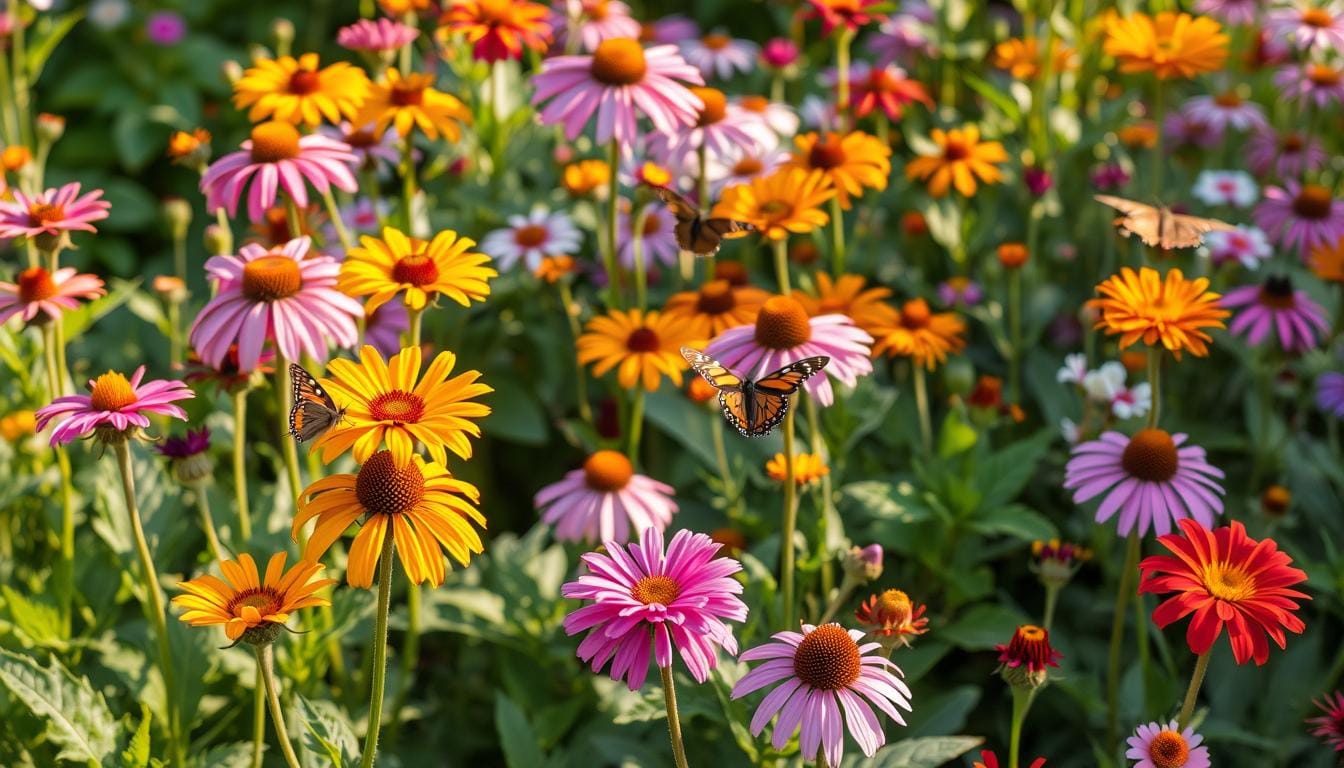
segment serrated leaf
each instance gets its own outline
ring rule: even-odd
[[[56,606],[31,598],[18,592],[5,584],[1,589],[8,613],[15,626],[25,639],[34,645],[48,648],[63,649],[68,645],[63,637],[64,630],[59,611]]]
[[[497,692],[495,698],[494,716],[495,724],[507,765],[511,768],[536,768],[544,763],[544,756],[541,750],[535,733],[522,710],[509,698],[501,692]]]
[[[846,768],[938,768],[983,744],[984,738],[972,736],[942,736],[905,739],[883,747],[871,758],[866,759],[859,757],[844,760],[842,764]]]
[[[142,702],[140,724],[136,729],[127,746],[120,754],[122,768],[148,768],[150,761],[150,754],[151,740],[150,729],[152,721],[152,714],[148,706]]]
[[[94,691],[87,678],[76,677],[52,656],[46,669],[29,657],[0,648],[0,683],[34,715],[45,721],[47,738],[60,748],[57,759],[86,762],[100,762],[116,748],[115,739],[117,724],[101,693]]]
[[[301,758],[304,765],[341,767],[358,763],[359,744],[347,714],[334,703],[322,700],[312,702],[300,695],[296,695],[297,706],[307,727],[301,741]]]
[[[202,756],[199,764],[201,768],[250,768],[252,758],[252,745],[245,742],[230,743],[212,748]]]

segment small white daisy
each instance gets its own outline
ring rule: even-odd
[[[1204,236],[1204,247],[1213,265],[1217,267],[1230,262],[1238,262],[1248,269],[1254,270],[1262,262],[1273,256],[1273,250],[1265,233],[1257,227],[1238,226],[1234,231],[1211,231]]]
[[[1259,188],[1251,176],[1247,172],[1236,170],[1204,170],[1199,173],[1192,191],[1195,197],[1205,204],[1210,206],[1229,205],[1238,208],[1247,208],[1255,203],[1259,196]]]
[[[1058,371],[1056,376],[1058,383],[1072,383],[1081,385],[1088,371],[1086,354],[1081,353],[1074,353],[1066,356],[1064,364]]]
[[[537,205],[526,215],[513,215],[508,218],[508,226],[488,233],[480,244],[480,249],[498,260],[500,271],[511,269],[521,259],[532,272],[538,269],[544,257],[573,254],[582,244],[582,234],[564,212],[551,213],[545,206]]]
[[[1146,382],[1142,382],[1131,388],[1121,387],[1111,401],[1111,408],[1114,415],[1120,419],[1141,418],[1147,415],[1152,406],[1151,385]]]

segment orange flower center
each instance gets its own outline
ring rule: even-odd
[[[534,248],[546,242],[549,232],[545,226],[529,224],[516,229],[514,233],[515,244],[525,248]]]
[[[736,303],[732,288],[728,280],[713,280],[704,284],[700,290],[696,309],[703,314],[722,314],[730,311],[735,307]]]
[[[393,267],[392,272],[392,279],[398,282],[419,287],[433,284],[439,279],[439,270],[437,265],[431,257],[424,252],[410,254],[399,259]]]
[[[1329,12],[1322,8],[1309,8],[1302,11],[1300,19],[1300,23],[1317,28],[1327,28],[1333,25],[1333,17]]]
[[[423,103],[425,92],[430,82],[429,75],[410,75],[395,84],[391,89],[389,96],[391,103],[398,107],[418,106]]]
[[[905,624],[912,618],[912,603],[907,594],[900,590],[888,589],[881,594],[876,604],[876,616],[883,624],[898,625]]]
[[[634,473],[632,464],[622,453],[610,450],[601,450],[592,454],[585,462],[583,466],[585,481],[589,489],[600,492],[611,492],[618,491],[626,487]]]
[[[304,69],[301,69],[294,72],[289,81],[288,88],[290,94],[299,95],[305,95],[310,94],[318,90],[320,86],[320,79],[319,75],[316,71]]]
[[[602,41],[593,54],[590,72],[593,78],[599,82],[611,86],[626,86],[636,84],[642,81],[647,71],[647,64],[644,51],[637,40],[625,38],[613,38]]]
[[[902,307],[900,313],[900,322],[903,327],[910,330],[924,329],[930,322],[933,316],[928,304],[922,297],[906,302]]]
[[[645,216],[643,222],[642,237],[647,239],[660,232],[663,226],[663,218],[656,216]]]
[[[273,301],[292,296],[302,288],[302,278],[298,263],[289,257],[281,255],[267,255],[246,263],[244,267],[242,282],[242,293],[248,298],[254,301]]]
[[[1323,186],[1312,184],[1304,184],[1292,204],[1293,212],[1302,218],[1313,219],[1325,219],[1330,215],[1332,206],[1332,198],[1330,190]]]
[[[248,607],[255,608],[260,615],[264,616],[280,612],[282,607],[282,601],[273,588],[266,586],[247,589],[238,592],[226,603],[226,611],[233,616],[241,617],[243,608]]]
[[[715,51],[726,49],[731,44],[731,37],[721,34],[707,34],[702,39],[702,43],[707,49]]]
[[[585,2],[583,5],[584,14],[592,21],[599,21],[603,20],[609,15],[608,0],[598,0],[595,2]]]
[[[41,267],[31,267],[20,272],[17,279],[18,296],[21,303],[25,304],[49,299],[57,293],[57,287],[49,273]]]
[[[273,163],[298,157],[300,153],[300,133],[291,123],[276,121],[268,121],[255,126],[251,132],[251,156],[254,163]]]
[[[762,172],[764,168],[763,163],[758,159],[750,156],[739,159],[734,165],[731,172],[735,176],[755,176]]]
[[[63,207],[59,205],[46,203],[33,203],[29,209],[29,225],[33,227],[41,227],[51,223],[61,221],[66,216]]]
[[[369,408],[371,417],[377,421],[390,421],[399,424],[418,423],[424,414],[425,402],[420,396],[400,389],[396,389],[377,395],[370,403]]]
[[[403,468],[397,469],[391,451],[381,450],[369,458],[362,466],[356,476],[355,491],[358,501],[372,515],[392,515],[404,513],[414,508],[424,497],[424,477],[419,467],[412,461]]]
[[[1256,591],[1256,582],[1243,566],[1223,562],[1209,565],[1203,575],[1203,580],[1208,593],[1216,598],[1231,602],[1237,602],[1252,597]]]
[[[680,588],[676,581],[667,575],[650,575],[642,578],[636,583],[631,592],[632,597],[646,605],[655,604],[668,605],[676,599],[680,592]]]
[[[1151,740],[1149,747],[1149,759],[1156,768],[1180,768],[1185,765],[1189,757],[1189,747],[1182,735],[1172,730],[1162,730]]]
[[[1179,465],[1177,449],[1171,435],[1162,429],[1149,428],[1141,430],[1132,437],[1122,454],[1121,465],[1128,474],[1141,480],[1151,482],[1165,482],[1176,474]]]
[[[701,127],[710,125],[723,120],[726,114],[726,98],[723,92],[714,88],[692,86],[689,90],[702,100],[703,106],[700,112],[698,123]]]
[[[1307,71],[1307,77],[1313,84],[1323,87],[1331,87],[1339,84],[1341,80],[1341,72],[1327,65],[1318,63],[1310,65]]]
[[[1242,98],[1237,93],[1229,91],[1217,95],[1214,100],[1217,105],[1224,108],[1235,108],[1241,106],[1243,102]]]
[[[819,690],[839,690],[847,687],[859,677],[861,662],[859,648],[847,631],[837,624],[826,624],[805,635],[794,652],[793,665],[795,675],[805,684]]]
[[[826,138],[818,140],[813,146],[808,155],[808,162],[809,166],[816,169],[829,170],[843,165],[846,160],[846,155],[839,138],[833,135]]]
[[[796,348],[811,339],[811,324],[805,309],[797,300],[786,296],[774,296],[765,301],[757,318],[754,337],[757,343],[766,348],[780,350]]]
[[[770,103],[767,98],[757,95],[748,95],[740,98],[739,105],[745,110],[756,113],[764,113],[767,109]]]
[[[126,377],[121,372],[109,371],[94,380],[90,394],[91,406],[94,410],[110,412],[118,411],[135,403],[137,399],[135,393]]]
[[[943,153],[945,161],[958,161],[963,160],[970,156],[970,147],[962,140],[953,138],[949,138],[946,142]]]

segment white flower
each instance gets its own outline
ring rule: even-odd
[[[835,107],[832,101],[813,94],[804,97],[799,111],[803,124],[808,128],[826,131],[832,130],[836,127],[837,119]]]
[[[1143,381],[1132,388],[1123,388],[1116,394],[1111,403],[1112,411],[1117,418],[1126,419],[1146,416],[1151,408],[1152,404],[1151,387],[1149,383]]]
[[[1087,356],[1082,353],[1076,353],[1066,356],[1064,364],[1057,373],[1057,382],[1062,383],[1070,383],[1081,384],[1087,373]]]
[[[1077,424],[1067,417],[1060,420],[1060,430],[1063,437],[1068,444],[1076,444],[1080,438],[1080,430]]]
[[[1208,206],[1228,205],[1238,208],[1247,208],[1258,200],[1259,190],[1256,183],[1247,172],[1236,170],[1206,170],[1199,173],[1193,189],[1193,195]]]
[[[537,205],[526,215],[513,215],[508,218],[508,226],[488,233],[480,244],[480,249],[498,260],[501,271],[510,269],[521,259],[532,272],[539,268],[545,256],[572,255],[579,247],[582,241],[582,235],[567,215],[562,212],[550,213],[545,206]]]
[[[1089,372],[1084,376],[1082,384],[1090,399],[1097,402],[1109,404],[1123,388],[1127,374],[1126,370],[1122,364],[1115,361],[1104,363],[1099,369]]]
[[[1204,236],[1204,247],[1214,267],[1236,260],[1248,269],[1256,269],[1261,262],[1271,257],[1273,250],[1264,232],[1256,227],[1239,226],[1233,231],[1211,231]]]

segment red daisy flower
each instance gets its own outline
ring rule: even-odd
[[[1336,751],[1344,751],[1344,694],[1338,691],[1325,695],[1323,700],[1314,702],[1324,715],[1307,719],[1308,724],[1315,726],[1311,733],[1325,741],[1327,745]]]
[[[1272,638],[1281,650],[1286,647],[1285,630],[1300,634],[1306,626],[1294,613],[1299,607],[1297,601],[1311,597],[1288,587],[1306,581],[1306,573],[1290,566],[1292,559],[1270,539],[1256,541],[1248,537],[1240,521],[1212,531],[1191,518],[1178,521],[1184,535],[1172,534],[1159,537],[1158,541],[1175,556],[1151,556],[1139,563],[1143,578],[1138,593],[1180,593],[1157,607],[1152,617],[1160,629],[1194,613],[1186,637],[1193,653],[1206,654],[1226,626],[1236,662],[1241,665],[1252,657],[1259,666],[1268,661],[1269,647],[1266,638]]]

